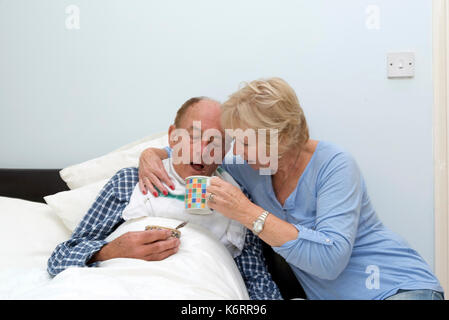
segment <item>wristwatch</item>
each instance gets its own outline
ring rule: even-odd
[[[259,235],[262,231],[263,230],[265,221],[269,213],[268,211],[264,211],[253,223],[253,226],[252,231],[255,235]]]

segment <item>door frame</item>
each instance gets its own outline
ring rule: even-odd
[[[435,249],[434,253],[435,261],[435,272],[448,297],[449,295],[449,195],[449,178],[448,163],[449,159],[448,118],[448,66],[449,61],[448,57],[449,49],[449,0],[433,0],[432,5],[433,51],[433,72],[434,94],[433,121],[434,183],[434,233]]]

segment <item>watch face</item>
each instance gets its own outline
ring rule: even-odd
[[[256,221],[254,224],[254,231],[257,232],[257,233],[262,231],[263,227],[263,222],[261,221]]]

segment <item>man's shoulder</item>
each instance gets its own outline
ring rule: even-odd
[[[104,191],[114,193],[117,198],[123,201],[128,201],[131,196],[132,192],[139,181],[138,168],[134,167],[126,167],[128,168],[123,168],[116,172],[115,174],[104,187]]]
[[[116,173],[111,179],[115,184],[120,183],[131,183],[136,184],[139,180],[138,172],[138,168],[136,167],[126,167],[128,168],[123,168],[116,172]]]

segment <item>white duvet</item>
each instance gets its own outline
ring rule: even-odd
[[[176,254],[162,261],[146,261],[134,259],[114,259],[99,263],[99,267],[85,268],[69,268],[53,278],[49,277],[46,271],[46,261],[56,245],[67,237],[68,233],[53,214],[47,205],[0,197],[0,213],[4,223],[0,227],[1,240],[0,251],[1,256],[0,271],[0,299],[249,299],[245,285],[236,265],[227,249],[206,230],[194,224],[187,224],[182,230],[180,249]],[[108,237],[109,241],[129,231],[143,230],[148,224],[174,227],[181,222],[177,220],[152,217],[145,217],[124,223]]]

